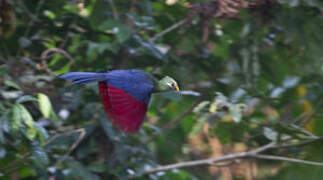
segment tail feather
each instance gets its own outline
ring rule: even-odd
[[[107,74],[108,73],[99,73],[81,72],[69,72],[71,73],[67,73],[59,77],[65,79],[70,80],[74,83],[86,84],[89,83],[93,82],[104,81],[108,79]]]

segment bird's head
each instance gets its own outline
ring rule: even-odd
[[[179,87],[176,81],[172,78],[168,76],[163,77],[160,81],[159,79],[157,86],[157,91],[169,91],[173,90],[175,91],[179,91]]]

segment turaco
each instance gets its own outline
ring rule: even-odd
[[[72,72],[64,74],[59,78],[70,80],[74,83],[87,84],[87,83],[98,82],[99,90],[102,102],[109,120],[113,120],[113,125],[115,125],[122,131],[128,134],[138,131],[143,121],[144,120],[151,94],[156,92],[171,91],[171,90],[180,91],[177,82],[172,78],[168,76],[158,80],[144,72],[139,70],[115,70],[105,73],[79,72]]]

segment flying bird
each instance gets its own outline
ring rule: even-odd
[[[105,73],[81,72],[69,72],[59,77],[61,78],[70,80],[74,83],[87,84],[87,83],[98,82],[100,96],[107,115],[108,119],[113,121],[113,125],[118,127],[122,131],[128,134],[138,131],[145,117],[149,101],[152,93],[175,90],[173,91],[180,91],[177,83],[173,78],[166,76],[159,80],[158,80],[144,72],[139,70],[115,70]]]

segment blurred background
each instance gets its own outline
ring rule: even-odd
[[[213,1],[193,0],[76,0],[64,1],[26,0],[22,1],[0,0],[0,179],[47,179],[51,180],[68,179],[160,179],[164,180],[201,179],[239,180],[268,179],[323,179],[323,167],[298,163],[250,158],[231,160],[212,165],[191,166],[153,173],[149,171],[159,166],[202,159],[220,157],[228,154],[252,150],[272,142],[278,146],[261,153],[268,155],[319,162],[323,162],[323,144],[321,136],[323,132],[323,50],[323,3],[319,0],[217,0]],[[57,77],[62,74],[73,71],[104,72],[114,69],[139,69],[157,76],[169,75],[178,81],[183,92],[179,94],[167,93],[153,95],[147,114],[147,118],[140,131],[130,137],[115,129],[107,119],[100,101],[97,84],[74,85]]]

